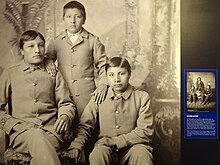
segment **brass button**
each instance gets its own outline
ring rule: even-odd
[[[72,67],[70,68],[73,68],[77,65],[74,64],[69,65]]]
[[[119,98],[115,96],[114,99],[114,100],[118,100]]]
[[[71,80],[72,83],[76,82],[78,80]]]

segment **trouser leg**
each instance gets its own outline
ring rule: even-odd
[[[146,148],[147,147],[141,144],[137,144],[137,145],[132,146],[127,152],[123,158],[122,157],[121,164],[129,163],[127,164],[129,165],[153,165],[153,156],[151,152]]]
[[[35,128],[28,130],[21,134],[16,137],[13,144],[13,148],[18,152],[29,153],[32,157],[31,161],[31,165],[60,165],[60,162],[57,153],[59,150],[61,146],[59,141],[52,133],[42,130],[38,128]]]
[[[203,104],[204,102],[204,104],[209,103],[210,97],[210,95],[208,93],[205,97]]]
[[[112,153],[111,148],[106,146],[100,145],[96,145],[90,155],[89,158],[90,165],[110,165],[112,161]]]

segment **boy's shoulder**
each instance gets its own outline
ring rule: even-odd
[[[11,70],[17,70],[20,66],[21,68],[21,62],[13,64],[12,64],[6,68],[6,69],[10,71]]]
[[[146,95],[144,96],[149,96],[149,95],[146,89],[144,89],[140,87],[135,86],[131,86],[134,94],[142,96]]]
[[[2,75],[20,75],[21,67],[21,63],[15,63],[17,64],[12,64],[7,66],[3,69],[3,73],[5,73]]]
[[[63,38],[67,36],[66,31],[63,31],[59,33],[54,39],[55,41]]]

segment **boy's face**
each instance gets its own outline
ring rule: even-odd
[[[28,64],[34,67],[34,66],[38,66],[43,60],[44,58],[45,48],[45,44],[43,40],[38,36],[33,40],[27,41],[24,42],[23,49],[21,49],[21,52],[24,57],[24,61]]]
[[[67,30],[71,33],[76,33],[80,31],[82,27],[82,26],[84,23],[84,16],[83,16],[81,11],[79,9],[75,8],[71,8],[69,9],[65,9],[64,20],[65,26]]]
[[[122,67],[109,67],[107,71],[107,76],[109,85],[113,88],[114,92],[119,93],[123,93],[127,88],[129,82],[130,76],[130,74],[126,68]]]

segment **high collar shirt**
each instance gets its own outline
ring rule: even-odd
[[[137,144],[146,144],[146,146],[150,148],[150,144],[154,130],[153,127],[153,115],[150,106],[150,98],[147,92],[136,89],[133,86],[129,85],[127,89],[120,98],[115,97],[114,93],[111,87],[109,89],[105,100],[100,104],[95,104],[92,97],[90,101],[86,107],[81,117],[77,136],[71,144],[70,148],[77,148],[82,150],[84,144],[88,139],[91,135],[92,130],[96,127],[96,122],[99,122],[100,131],[99,138],[106,137],[111,137],[114,141],[118,149],[119,149]]]
[[[91,97],[91,93],[96,89],[96,85],[107,84],[107,79],[106,75],[105,66],[107,62],[107,58],[104,45],[100,42],[99,38],[90,33],[82,27],[82,30],[77,34],[78,36],[77,40],[73,43],[72,43],[66,29],[52,41],[49,44],[46,51],[46,56],[54,61],[58,60],[57,61],[59,71],[61,72],[64,78],[67,83],[77,108],[79,115],[80,115],[89,101]]]
[[[81,31],[77,32],[79,33],[72,34],[67,30],[67,33],[73,45],[75,43],[78,38],[78,34],[80,34]]]
[[[4,70],[4,71],[0,79],[0,128],[10,135],[13,127],[19,123],[26,123],[26,126],[23,131],[31,127],[36,126],[51,132],[61,140],[62,140],[62,137],[56,133],[53,127],[55,123],[56,119],[62,115],[67,115],[71,121],[74,119],[76,109],[74,104],[70,97],[70,94],[67,85],[59,71],[56,76],[52,76],[46,72],[44,62],[39,66],[35,68],[30,68],[23,60],[20,64],[16,65]],[[11,143],[18,134],[13,134],[10,137]],[[6,111],[6,104],[9,108],[9,111]]]

